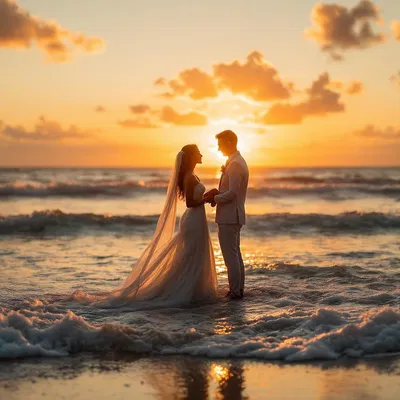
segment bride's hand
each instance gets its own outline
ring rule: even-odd
[[[216,188],[212,189],[204,194],[204,198],[213,198],[214,196],[219,194],[219,192]]]

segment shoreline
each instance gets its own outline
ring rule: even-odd
[[[15,400],[34,400],[46,398],[57,399],[119,399],[132,398],[140,400],[149,399],[263,399],[267,398],[282,399],[372,399],[395,400],[400,392],[400,353],[354,359],[342,359],[334,361],[299,363],[268,362],[252,360],[230,359],[211,359],[177,356],[149,357],[122,356],[108,355],[101,358],[83,354],[74,357],[58,358],[41,358],[7,361],[0,361],[0,399]]]

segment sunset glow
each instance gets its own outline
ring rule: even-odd
[[[239,1],[219,1],[191,2],[151,0],[147,2],[121,0],[116,7],[104,0],[85,3],[73,1],[67,5],[48,0],[0,0],[0,22],[4,28],[0,34],[0,62],[2,66],[0,108],[0,164],[4,166],[170,166],[177,151],[186,143],[197,143],[204,155],[204,164],[217,166],[226,159],[217,153],[215,135],[225,129],[233,129],[239,135],[239,147],[251,165],[292,166],[321,165],[399,165],[400,109],[399,63],[400,43],[400,2],[388,0],[378,1],[340,0],[331,3],[308,0],[295,3],[291,0],[252,2],[251,6]],[[361,32],[363,22],[369,27],[366,35]]]

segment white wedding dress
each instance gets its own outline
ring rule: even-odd
[[[181,151],[177,156],[174,170],[170,181],[165,205],[159,219],[153,238],[146,249],[133,267],[132,271],[120,288],[109,294],[107,301],[113,305],[143,303],[147,303],[152,307],[182,306],[215,299],[217,295],[217,281],[213,249],[209,233],[204,205],[186,209],[180,220],[179,226],[176,231],[176,208],[178,199],[177,192],[178,177],[183,155]],[[200,182],[195,186],[193,196],[194,200],[200,201],[206,189]]]

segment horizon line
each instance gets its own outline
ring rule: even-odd
[[[4,166],[0,165],[0,169],[32,169],[36,168],[41,169],[62,169],[66,168],[73,169],[121,169],[169,169],[173,166],[135,166],[131,165],[123,166],[108,166],[96,165],[92,166],[78,165],[65,165],[61,166],[47,165],[18,165],[12,166],[6,165]],[[249,168],[315,168],[364,168],[400,168],[400,164],[394,165],[395,164],[369,165],[321,165],[253,165],[249,164]],[[208,166],[200,165],[196,168],[220,168],[220,165],[212,165]]]

